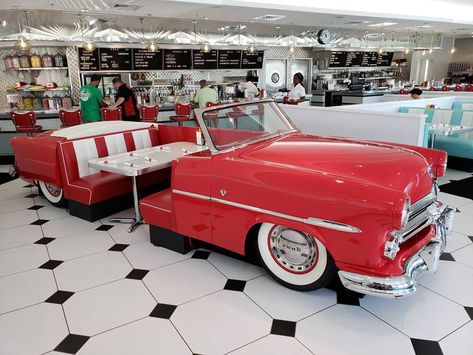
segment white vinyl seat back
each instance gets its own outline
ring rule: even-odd
[[[127,151],[124,135],[120,133],[121,134],[118,134],[108,135],[104,137],[105,141],[107,147],[108,155],[113,155],[123,153]]]
[[[473,111],[469,112],[465,111],[463,111],[461,123],[460,124],[464,126],[471,127],[473,127]],[[469,132],[464,134],[459,135],[460,138],[464,138],[468,139],[473,140],[473,132]]]
[[[72,142],[74,149],[76,157],[78,169],[78,174],[80,178],[94,174],[98,173],[99,171],[95,169],[89,168],[88,163],[89,160],[98,158],[98,153],[95,141],[92,137],[88,139],[83,139]]]
[[[433,124],[450,124],[453,112],[452,110],[434,110],[432,121]]]
[[[461,108],[463,110],[473,110],[473,103],[462,103]]]
[[[136,150],[145,148],[149,148],[153,145],[152,144],[149,132],[148,130],[140,130],[138,131],[133,131],[132,134]]]

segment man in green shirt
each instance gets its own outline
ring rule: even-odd
[[[206,107],[207,102],[217,102],[218,100],[218,96],[217,91],[207,86],[207,84],[206,80],[201,80],[199,83],[201,88],[197,91],[195,96],[194,99],[194,103],[199,104],[199,108],[203,108]]]
[[[108,105],[103,101],[102,92],[98,88],[101,78],[100,76],[94,74],[91,78],[90,84],[81,87],[80,92],[80,105],[82,113],[83,121],[84,123],[100,121],[101,119],[101,115],[100,108]]]

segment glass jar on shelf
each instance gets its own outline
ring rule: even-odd
[[[29,68],[31,67],[31,63],[30,58],[28,55],[24,54],[20,57],[20,67],[23,68]]]
[[[18,55],[13,55],[12,58],[12,68],[15,69],[19,69],[20,67],[20,59]]]
[[[42,66],[42,60],[40,56],[38,54],[34,53],[31,57],[31,67],[34,68],[41,68]]]
[[[14,69],[13,66],[12,60],[12,56],[11,55],[7,55],[4,59],[4,63],[5,67],[6,70],[10,70]]]
[[[64,67],[64,58],[62,54],[58,52],[54,57],[54,66],[57,67]]]
[[[45,67],[53,67],[53,61],[52,56],[47,53],[45,53],[42,57],[42,66]]]

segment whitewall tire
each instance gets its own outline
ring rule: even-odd
[[[63,192],[63,189],[56,187],[55,185],[39,181],[38,183],[41,191],[45,198],[53,205],[59,207],[64,205],[65,204],[65,200]]]
[[[320,288],[326,285],[333,277],[336,273],[336,269],[333,260],[324,245],[316,238],[306,233],[278,225],[267,223],[263,223],[260,228],[257,239],[257,249],[260,261],[268,272],[274,279],[287,287],[298,290],[312,290]]]

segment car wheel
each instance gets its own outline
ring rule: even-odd
[[[57,207],[60,207],[65,205],[66,200],[64,197],[63,193],[63,189],[56,187],[55,185],[39,181],[39,187],[42,193],[47,200],[53,205]]]
[[[263,223],[259,230],[257,240],[257,250],[260,261],[269,274],[277,281],[287,287],[292,289],[305,291],[314,290],[322,287],[329,283],[336,274],[336,267],[332,258],[323,244],[313,236],[303,232],[278,225]]]

